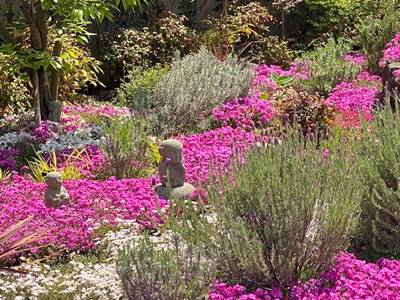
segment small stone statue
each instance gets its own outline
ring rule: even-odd
[[[66,189],[62,186],[61,179],[62,175],[58,172],[51,172],[46,175],[45,184],[46,182],[47,186],[45,193],[45,203],[46,207],[53,208],[57,208],[65,204],[69,204],[70,197]]]
[[[191,194],[195,191],[195,187],[189,183],[185,182],[185,169],[182,161],[183,157],[182,156],[183,146],[181,142],[173,139],[164,140],[160,145],[159,152],[162,158],[159,164],[158,168],[161,184],[155,186],[155,190],[159,197],[166,199],[172,198],[179,199],[191,199]]]
[[[61,117],[62,111],[62,105],[61,101],[57,100],[52,100],[54,101],[50,101],[48,105],[49,105],[49,112],[50,110],[49,119],[50,121],[59,122]]]

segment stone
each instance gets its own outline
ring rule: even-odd
[[[45,196],[44,198],[46,207],[53,208],[57,208],[61,206],[69,203],[70,197],[66,189],[62,185],[61,179],[62,175],[58,172],[51,172],[46,175],[45,183],[48,185],[45,191]]]
[[[55,100],[49,102],[49,112],[50,110],[49,119],[50,121],[59,122],[61,117],[62,109],[62,105],[61,101],[57,100]]]
[[[174,139],[167,139],[160,144],[159,151],[162,159],[159,164],[158,169],[161,184],[155,186],[155,191],[160,198],[167,199],[171,197],[178,199],[190,199],[192,194],[195,190],[195,187],[189,183],[185,182],[185,169],[183,163],[183,147],[182,143]]]

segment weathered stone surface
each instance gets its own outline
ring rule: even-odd
[[[190,199],[191,195],[195,191],[195,187],[189,183],[185,183],[185,169],[182,161],[183,159],[183,144],[177,140],[169,139],[164,141],[160,144],[159,151],[162,158],[158,167],[159,174],[161,183],[155,187],[155,191],[160,198],[168,199],[171,197],[179,199]]]
[[[49,112],[50,110],[49,119],[50,121],[59,122],[61,117],[62,109],[62,103],[58,100],[54,100],[56,101],[50,101],[49,104]]]
[[[62,185],[61,179],[62,175],[58,172],[51,172],[47,174],[46,179],[47,189],[46,187],[44,199],[46,207],[53,208],[57,208],[65,204],[69,204],[70,197],[66,189]]]

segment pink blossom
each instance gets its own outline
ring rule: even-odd
[[[362,54],[358,53],[351,53],[346,55],[342,58],[346,61],[348,61],[352,63],[357,66],[361,66],[365,65],[366,61],[366,57]]]
[[[400,33],[399,33],[387,44],[383,53],[383,56],[379,62],[379,66],[383,68],[388,63],[400,61]]]
[[[261,99],[260,94],[255,94],[255,95],[230,101],[215,109],[212,112],[213,119],[224,126],[238,127],[246,129],[251,129],[265,126],[273,117],[275,112],[272,104],[268,101]]]
[[[341,114],[344,119],[357,119],[359,120],[362,115],[367,120],[371,120],[373,117],[373,108],[378,98],[381,87],[381,78],[365,71],[360,73],[356,79],[350,82],[344,82],[336,86],[332,91],[330,96],[326,100],[326,104],[327,104],[333,107]]]

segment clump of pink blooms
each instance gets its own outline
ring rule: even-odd
[[[383,56],[379,62],[379,66],[383,68],[385,67],[387,63],[396,62],[400,62],[400,33],[399,33],[387,44],[383,53]]]
[[[359,260],[349,253],[342,253],[337,257],[335,266],[327,272],[322,274],[319,279],[312,279],[303,284],[301,283],[291,288],[289,299],[294,300],[364,300],[368,299],[393,300],[400,299],[400,261],[396,260],[382,259],[374,263],[368,263],[362,260]],[[262,300],[283,299],[283,296],[279,288],[275,288],[269,291],[259,289],[253,292],[246,291],[245,287],[238,285],[230,286],[224,283],[216,282],[212,288],[209,296],[211,300]]]
[[[236,285],[230,286],[224,283],[217,281],[213,285],[211,290],[209,294],[209,299],[212,300],[269,300],[282,299],[283,296],[281,291],[279,288],[275,288],[270,291],[266,291],[261,289],[257,289],[256,291],[252,292],[247,291],[246,288],[240,285]]]
[[[340,114],[344,124],[349,123],[347,124],[358,125],[353,123],[357,118],[359,122],[360,116],[370,121],[373,117],[373,108],[378,98],[382,84],[380,76],[372,75],[365,70],[358,75],[356,79],[350,82],[344,82],[336,86],[332,91],[330,96],[326,100],[326,104],[334,107]]]
[[[366,58],[363,54],[359,53],[351,53],[346,55],[342,58],[346,61],[348,61],[352,63],[357,66],[364,66],[366,62]]]
[[[319,279],[314,279],[310,280],[306,283],[293,288],[291,292],[291,299],[298,300],[302,299],[313,300],[359,300],[370,299],[391,300],[400,299],[400,261],[396,260],[382,259],[374,263],[368,263],[364,261],[356,259],[352,254],[342,253],[337,258],[336,265],[329,271],[321,275]]]
[[[215,176],[220,171],[226,171],[230,165],[232,158],[239,153],[243,153],[252,147],[257,141],[256,137],[252,132],[247,132],[240,128],[225,127],[195,135],[176,137],[183,143],[184,149],[184,162],[186,169],[186,177],[187,181],[196,184],[207,184],[211,176]]]
[[[5,170],[15,170],[16,168],[16,162],[15,158],[18,156],[19,152],[17,149],[12,149],[14,148],[8,149],[4,149],[0,148],[0,169]]]
[[[85,121],[83,116],[87,116],[114,117],[125,117],[130,116],[130,112],[128,108],[124,107],[116,107],[112,105],[103,104],[101,105],[87,105],[83,106],[75,105],[67,105],[63,106],[63,114],[61,118],[61,123],[65,132],[72,132],[87,125]]]
[[[57,128],[57,124],[53,122],[47,121],[42,121],[39,125],[39,126],[34,129],[32,133],[32,134],[36,139],[39,143],[44,143],[48,140],[54,138],[56,135]]]
[[[91,116],[104,116],[108,117],[129,116],[130,114],[129,109],[122,107],[118,107],[111,105],[103,104],[101,105],[87,105],[83,106],[75,105],[65,105],[63,108],[63,113],[69,115],[81,115],[83,114]]]
[[[278,86],[276,82],[270,78],[272,74],[276,75],[280,77],[292,77],[296,79],[307,79],[308,75],[306,66],[293,62],[289,68],[290,69],[284,70],[281,66],[273,65],[259,65],[255,68],[256,76],[252,83],[253,89],[258,90],[263,89],[269,91],[274,91]]]
[[[216,108],[212,111],[212,116],[215,121],[223,126],[230,126],[234,128],[241,127],[239,128],[250,129],[264,127],[273,117],[275,112],[271,103],[261,98],[259,93],[251,96],[232,100],[224,104],[220,107]]]

